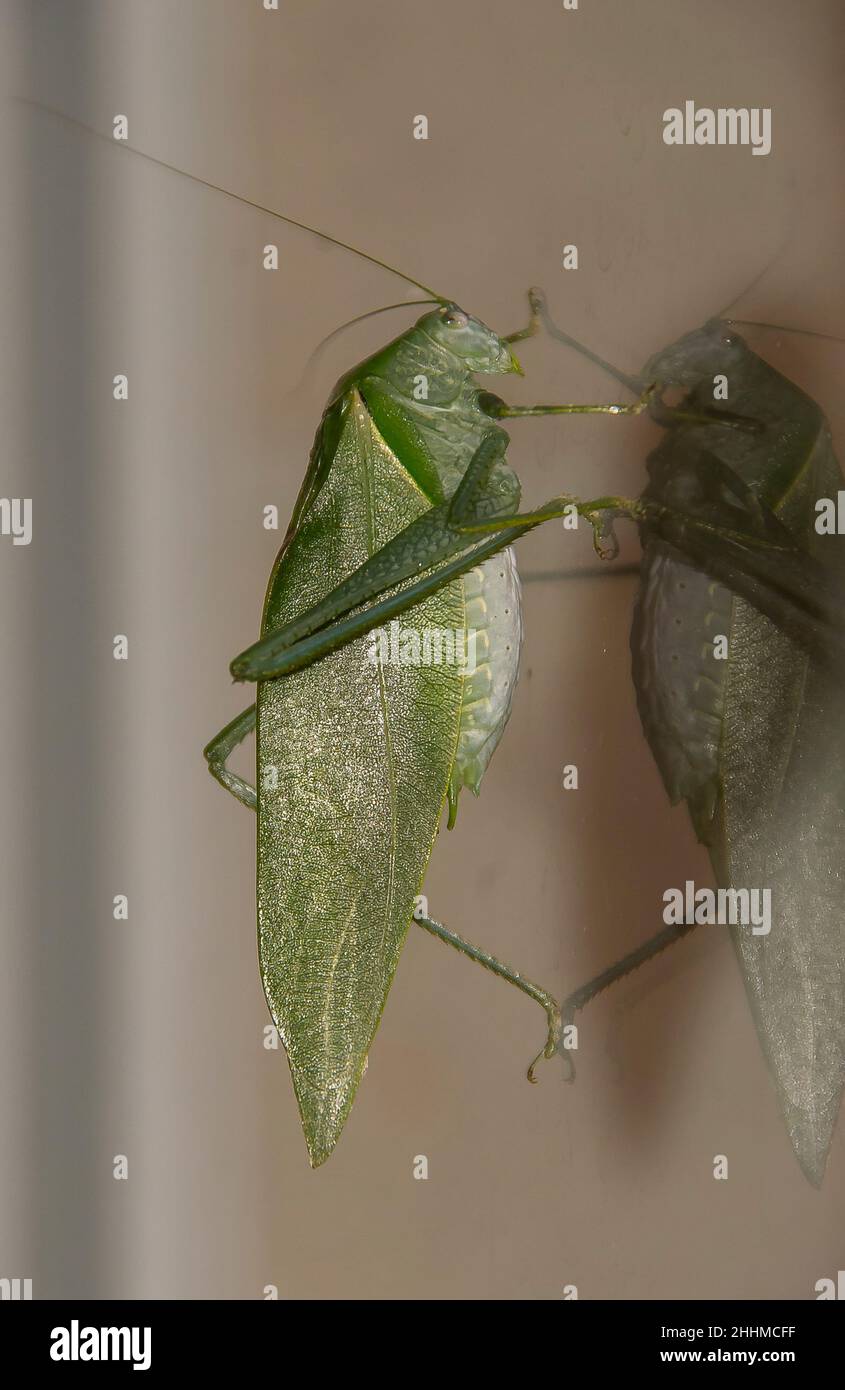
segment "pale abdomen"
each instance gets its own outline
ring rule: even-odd
[[[522,642],[522,609],[521,588],[513,550],[509,547],[463,576],[468,640],[467,652],[473,652],[471,637],[474,632],[475,670],[465,678],[457,753],[451,784],[455,792],[465,785],[477,795],[482,778],[508,721],[519,670],[519,661]]]

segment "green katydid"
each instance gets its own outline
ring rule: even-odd
[[[318,1166],[332,1152],[352,1104],[411,919],[521,989],[547,1013],[546,1040],[539,1056],[552,1057],[559,1041],[560,1013],[553,996],[486,953],[414,909],[445,801],[453,824],[460,789],[477,791],[508,718],[518,667],[521,632],[519,580],[508,542],[546,517],[542,512],[480,539],[467,531],[519,506],[520,484],[504,459],[508,438],[498,421],[523,416],[576,413],[636,414],[646,404],[511,407],[476,385],[472,374],[520,371],[511,344],[535,331],[537,324],[502,338],[446,298],[396,271],[437,308],[341,380],[324,413],[288,533],[272,574],[264,608],[261,640],[231,664],[235,677],[259,682],[257,703],[232,721],[204,750],[212,774],[258,817],[259,959],[267,1001],[288,1054],[311,1163]],[[483,650],[475,671],[447,662],[413,665],[370,660],[362,634],[402,610],[410,636],[477,631]],[[257,788],[230,772],[225,759],[254,727],[257,734]],[[301,640],[290,654],[284,625],[316,605],[321,631],[294,623]],[[236,194],[229,197],[354,252],[342,241]],[[229,191],[123,144],[120,149],[222,193]],[[338,581],[344,581],[335,618],[323,599]],[[375,603],[370,600],[407,580],[406,588]],[[356,255],[390,271],[386,263],[359,250]],[[54,111],[87,133],[100,133]]]
[[[560,1040],[560,1009],[551,995],[414,908],[445,803],[453,826],[461,787],[477,791],[509,716],[520,661],[521,609],[519,582],[509,542],[533,522],[525,518],[479,542],[467,530],[518,508],[520,485],[504,459],[508,439],[498,419],[575,411],[633,413],[645,405],[510,407],[476,385],[472,374],[520,371],[510,345],[524,333],[501,338],[448,300],[440,306],[340,380],[320,422],[306,478],[267,591],[260,640],[231,663],[235,678],[258,681],[258,700],[209,744],[206,753],[213,774],[258,815],[259,952],[266,997],[287,1052],[311,1161],[316,1167],[331,1153],[350,1110],[411,920],[521,988],[547,1011],[547,1037],[539,1057],[552,1057]],[[430,632],[472,633],[484,650],[474,673],[449,664],[392,664],[367,650],[362,634],[402,610],[405,633],[423,645]],[[257,736],[257,791],[225,767],[232,748],[255,727]],[[389,588],[395,591],[361,611],[361,606]]]

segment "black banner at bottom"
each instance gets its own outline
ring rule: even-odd
[[[315,1337],[326,1305],[302,1302],[7,1302],[0,1305],[0,1343],[3,1367],[61,1377],[73,1372],[95,1377],[102,1368],[153,1375],[183,1371],[218,1375],[266,1366],[269,1374],[297,1373],[308,1354],[316,1357],[313,1372],[324,1378],[336,1355],[352,1363],[378,1354],[386,1333],[365,1313],[355,1312],[355,1336],[339,1335],[344,1303],[334,1303],[324,1331]],[[471,1325],[459,1315],[464,1303],[456,1303],[457,1322],[446,1360],[454,1367],[461,1359],[477,1373],[492,1352],[498,1358],[509,1344],[528,1375],[541,1369],[544,1375],[634,1368],[648,1370],[697,1366],[742,1365],[748,1367],[790,1366],[804,1375],[837,1364],[843,1329],[837,1305],[823,1302],[563,1302],[555,1307],[535,1308],[527,1325],[518,1314],[500,1315],[490,1331],[476,1303]],[[445,1352],[427,1303],[424,1323],[409,1322],[404,1340],[401,1312],[391,1313],[390,1363],[395,1373],[421,1376],[420,1359],[441,1377]],[[403,1347],[411,1355],[403,1372]]]

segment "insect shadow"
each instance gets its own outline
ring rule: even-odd
[[[826,418],[817,403],[751,349],[733,322],[714,319],[649,359],[641,378],[659,384],[650,409],[665,435],[649,457],[645,499],[670,504],[671,516],[640,521],[643,555],[631,633],[632,675],[642,726],[671,803],[686,802],[696,835],[708,851],[728,917],[714,918],[708,889],[684,902],[684,916],[570,997],[569,1014],[704,921],[723,920],[729,926],[756,1025],[789,1135],[802,1169],[816,1186],[823,1175],[845,1079],[845,877],[842,848],[845,829],[845,752],[841,735],[842,685],[841,623],[845,546],[832,518],[843,482]],[[773,541],[749,564],[722,535],[688,537],[682,515],[688,505],[698,514],[745,511],[752,531]],[[533,301],[551,336],[579,350],[580,346],[556,326],[539,291]],[[668,416],[661,405],[668,388],[681,389],[683,398]],[[637,381],[587,353],[637,390]]]

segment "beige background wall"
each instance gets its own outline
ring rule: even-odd
[[[780,1121],[729,943],[714,927],[605,997],[583,1019],[578,1081],[568,1088],[556,1063],[530,1088],[523,1073],[543,1034],[530,1003],[418,932],[410,937],[354,1112],[337,1153],[319,1173],[309,1171],[284,1057],[261,1046],[266,1017],[254,952],[253,820],[207,778],[201,746],[246,700],[229,682],[227,661],[253,638],[278,537],[260,525],[265,504],[289,514],[326,393],[341,370],[410,320],[398,314],[348,332],[300,379],[313,346],[344,318],[404,295],[400,281],[11,101],[3,110],[4,198],[4,491],[34,496],[36,538],[28,549],[0,545],[3,664],[2,882],[0,1275],[34,1278],[36,1296],[260,1297],[270,1283],[285,1297],[555,1299],[573,1282],[583,1298],[812,1297],[815,1280],[843,1266],[843,1132],[819,1194],[801,1176]],[[737,298],[742,314],[842,333],[842,7],[835,1],[586,0],[571,14],[557,0],[313,1],[266,13],[258,0],[45,0],[2,7],[6,93],[32,96],[108,132],[114,113],[127,113],[134,146],[333,232],[437,286],[503,332],[521,323],[527,285],[543,284],[559,322],[627,368]],[[528,637],[514,718],[477,803],[464,800],[456,831],[439,842],[426,888],[433,913],[562,994],[651,934],[664,887],[708,872],[682,809],[670,810],[638,725],[627,661],[634,578],[597,579],[588,539],[549,527],[521,546]],[[512,453],[529,499],[640,488],[652,426],[596,420],[516,423]],[[774,150],[665,148],[661,112],[689,97],[704,105],[772,106]],[[526,382],[506,383],[514,401],[613,397],[603,376],[553,344],[525,345]],[[842,348],[770,335],[756,343],[822,401],[841,440]],[[581,790],[562,792],[561,767],[579,764]],[[264,243],[279,243],[281,270],[260,268]],[[129,634],[129,663],[111,660],[114,633]],[[129,403],[112,401],[111,378],[129,373]],[[130,922],[112,921],[112,896],[129,894]],[[578,273],[559,269],[566,242],[580,246]],[[730,1181],[712,1180],[715,1153],[730,1156]],[[411,139],[415,114],[429,116],[430,140]],[[116,1153],[129,1156],[129,1182],[111,1178]],[[414,1155],[428,1155],[429,1181],[412,1179]]]

